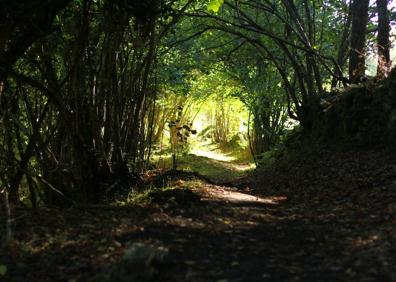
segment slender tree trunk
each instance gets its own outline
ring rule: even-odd
[[[348,50],[350,39],[350,33],[352,20],[351,9],[351,5],[346,6],[347,5],[345,2],[346,9],[347,9],[347,13],[343,29],[340,40],[340,43],[338,47],[336,63],[337,64],[334,69],[334,73],[337,75],[332,79],[332,88],[336,87],[339,80],[343,75],[342,70],[344,69],[347,57]]]
[[[2,190],[0,188],[0,240],[0,244],[6,246],[11,242],[12,238],[12,229],[11,223],[12,225],[11,216],[11,211],[8,199],[8,195],[7,191],[4,187]]]
[[[365,72],[365,55],[366,39],[368,18],[368,14],[369,0],[353,0],[352,7],[352,23],[351,46],[351,50],[349,64],[349,78],[352,83],[357,81],[364,76]]]
[[[390,60],[390,39],[389,41],[390,25],[388,11],[388,0],[377,0],[376,3],[377,7],[378,19],[378,34],[377,38],[378,58],[377,77],[386,77],[389,71],[391,63]]]

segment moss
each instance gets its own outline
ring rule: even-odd
[[[382,81],[372,81],[345,89],[339,93],[330,93],[324,98],[326,106],[320,110],[314,123],[314,127],[311,133],[314,138],[324,143],[348,143],[354,146],[393,146],[396,129],[396,122],[391,121],[393,113],[396,115],[396,85],[396,81],[394,82],[389,79]],[[396,80],[396,72],[394,75]]]

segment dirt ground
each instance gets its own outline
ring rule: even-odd
[[[122,207],[104,206],[65,209],[61,210],[43,209],[33,212],[22,209],[18,211],[15,232],[16,239],[7,254],[1,255],[2,263],[8,267],[5,281],[213,281],[221,282],[252,281],[396,281],[396,209],[395,200],[396,166],[391,156],[369,152],[360,155],[352,154],[337,156],[323,154],[293,163],[275,165],[271,169],[262,171],[236,188],[210,184],[202,180],[175,180],[173,185],[181,189],[187,188],[200,197],[192,201],[179,201],[177,195],[160,204],[127,205]],[[335,164],[342,160],[343,164],[332,170]]]

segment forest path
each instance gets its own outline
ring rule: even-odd
[[[178,169],[195,172],[208,178],[213,182],[219,184],[232,182],[247,175],[251,171],[255,168],[255,164],[247,151],[237,153],[231,150],[226,151],[222,149],[218,145],[205,142],[201,142],[194,147],[189,154],[180,156],[178,162]],[[169,163],[167,166],[171,167]]]
[[[347,218],[338,218],[325,202],[320,213],[305,205],[296,203],[281,195],[261,197],[233,188],[214,185],[196,179],[189,181],[175,181],[178,188],[188,187],[202,198],[198,201],[176,203],[172,198],[167,203],[118,207],[92,207],[61,210],[40,210],[28,216],[20,211],[16,228],[16,242],[11,249],[6,264],[9,270],[9,281],[183,281],[194,282],[213,281],[217,282],[258,281],[396,281],[392,261],[393,254],[382,248],[374,248],[365,253],[366,246],[375,246],[379,236],[371,234],[367,227],[376,228],[371,216],[368,223],[363,220],[357,225],[352,225]]]
[[[394,271],[385,253],[377,250],[368,257],[361,257],[361,248],[376,243],[377,238],[373,236],[363,237],[362,230],[352,229],[346,219],[336,217],[324,210],[326,214],[316,214],[304,205],[297,205],[282,195],[260,197],[232,188],[212,185],[194,179],[192,190],[201,196],[201,201],[179,204],[171,200],[166,204],[145,206],[106,207],[62,210],[41,210],[26,218],[21,211],[16,230],[18,242],[11,250],[11,261],[7,264],[11,275],[9,281],[185,281],[193,282],[214,281],[218,282],[257,281],[394,281]],[[176,181],[179,188],[189,185],[188,181]]]
[[[163,202],[120,206],[77,207],[63,210],[41,209],[35,212],[18,210],[15,231],[16,240],[5,259],[0,253],[0,263],[8,267],[7,281],[174,281],[197,282],[212,281],[216,282],[295,281],[396,281],[395,254],[396,239],[393,225],[395,209],[394,202],[385,205],[381,201],[377,206],[366,200],[359,202],[360,197],[373,197],[372,192],[366,195],[358,190],[353,194],[346,190],[348,197],[336,192],[337,197],[330,196],[329,191],[310,195],[294,192],[298,182],[294,182],[290,193],[282,193],[280,189],[261,191],[266,195],[253,194],[247,185],[240,189],[208,183],[200,179],[174,179],[170,186],[179,190],[188,189],[201,198],[177,199],[178,193]]]
[[[151,243],[158,244],[169,250],[169,264],[166,272],[162,273],[163,281],[190,281],[194,282],[213,281],[219,282],[256,281],[396,281],[396,273],[394,267],[395,257],[391,248],[382,241],[388,236],[375,228],[382,228],[383,222],[379,216],[373,213],[367,217],[357,219],[342,209],[350,207],[324,201],[318,206],[288,199],[285,195],[259,196],[250,194],[234,188],[213,185],[202,182],[192,189],[202,197],[201,204],[185,207],[169,206],[161,213],[147,219],[144,232],[125,238],[130,239],[147,240]]]
[[[115,207],[88,207],[84,209],[52,210],[40,210],[26,218],[21,209],[16,228],[16,243],[11,247],[8,265],[10,276],[8,281],[223,281],[272,281],[286,277],[283,269],[291,257],[289,252],[301,247],[292,226],[287,224],[288,213],[282,206],[286,199],[282,197],[270,197],[262,198],[242,192],[232,188],[214,185],[196,179],[191,181],[176,181],[175,185],[180,188],[187,186],[200,196],[200,200],[179,204],[171,199],[167,203],[159,205]]]

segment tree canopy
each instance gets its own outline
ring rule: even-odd
[[[82,199],[93,202],[102,193],[113,189],[115,183],[128,186],[149,163],[153,150],[169,120],[176,117],[177,107],[182,107],[186,121],[194,116],[188,113],[188,102],[197,104],[215,94],[240,100],[249,112],[249,144],[256,159],[280,142],[290,119],[300,123],[303,129],[311,132],[320,118],[321,104],[333,87],[344,87],[362,80],[365,75],[367,54],[378,53],[378,77],[387,77],[390,63],[389,48],[389,31],[393,13],[387,6],[387,1],[379,1],[372,5],[367,1],[298,0],[260,1],[109,1],[59,1],[2,2],[2,8],[6,16],[2,18],[0,47],[1,77],[1,136],[0,148],[2,153],[1,182],[8,188],[13,201],[17,200],[20,187],[26,185],[34,201],[42,200],[47,202]]]

